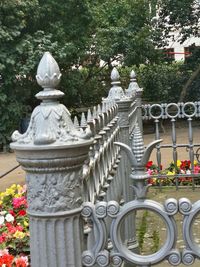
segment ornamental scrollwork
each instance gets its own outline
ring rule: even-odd
[[[83,212],[84,217],[90,218],[96,226],[101,224],[108,215],[111,218],[112,222],[109,227],[109,236],[112,244],[111,249],[104,251],[103,242],[101,244],[101,249],[92,254],[93,258],[90,256],[92,250],[85,251],[83,254],[83,262],[85,266],[92,266],[96,265],[103,267],[111,265],[118,267],[122,266],[123,262],[126,261],[141,266],[148,266],[155,265],[167,259],[170,265],[177,266],[181,264],[192,265],[196,258],[200,258],[200,250],[193,238],[192,227],[195,220],[196,216],[200,214],[200,201],[198,201],[193,204],[187,199],[183,198],[178,201],[172,198],[170,198],[165,201],[163,205],[153,200],[135,200],[125,204],[124,206],[120,206],[117,202],[113,201],[105,202],[100,202],[95,205],[88,203],[84,205]],[[140,255],[128,249],[127,244],[125,244],[121,236],[123,221],[126,216],[132,212],[136,212],[138,210],[150,210],[160,217],[166,226],[167,234],[166,240],[162,247],[155,253],[148,255]],[[177,229],[174,217],[179,212],[184,216],[183,227],[182,225],[183,236],[186,246],[186,247],[182,252],[176,249]],[[98,232],[105,244],[108,239],[108,234],[98,227]],[[92,261],[94,265],[90,265]],[[86,259],[88,259],[87,264]]]
[[[54,174],[48,173],[50,174],[42,174],[32,175],[31,173],[27,175],[28,196],[29,208],[29,212],[45,212],[49,213],[61,211],[65,211],[73,209],[80,207],[82,200],[80,196],[80,183],[79,179],[80,175],[77,172],[73,171],[67,174],[66,173]]]
[[[94,243],[90,249],[83,252],[82,257],[82,261],[83,265],[88,267],[97,264],[98,266],[105,267],[110,263],[110,258],[109,253],[106,247],[108,236],[106,225],[104,219],[108,216],[106,215],[111,215],[111,217],[116,215],[119,209],[119,207],[118,203],[114,201],[109,201],[111,202],[99,202],[95,205],[90,202],[86,202],[83,204],[82,215],[85,219],[90,219],[93,223],[93,228],[91,234],[96,233],[94,234],[95,238]]]

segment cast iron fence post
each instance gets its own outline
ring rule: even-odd
[[[108,99],[113,100],[117,103],[118,107],[118,115],[119,119],[118,121],[120,128],[120,142],[124,143],[129,146],[130,144],[130,139],[131,129],[134,127],[130,123],[130,113],[132,113],[132,106],[134,98],[134,94],[132,93],[125,95],[124,91],[120,85],[121,84],[120,80],[120,76],[116,68],[113,68],[111,74],[112,86],[109,92]],[[132,182],[129,178],[131,171],[131,167],[126,154],[121,150],[121,157],[119,166],[122,183],[123,187],[122,191],[122,195],[124,203],[128,203],[135,198],[132,188],[131,189]],[[138,245],[135,237],[135,233],[134,214],[132,217],[130,216],[125,219],[124,230],[124,239],[127,243],[130,249],[136,249]],[[130,263],[126,263],[125,266],[128,267]]]
[[[111,84],[112,86],[109,92],[107,100],[113,100],[117,103],[118,107],[118,116],[119,118],[118,123],[120,127],[120,141],[128,145],[130,144],[130,134],[129,127],[130,129],[129,120],[130,108],[133,101],[133,98],[129,96],[126,96],[121,86],[120,77],[118,70],[114,67],[111,73]],[[130,174],[131,169],[129,161],[128,162],[127,157],[124,152],[121,158],[119,168],[121,169],[121,173],[122,177],[127,177],[123,179],[123,197],[125,204],[134,198],[130,188],[129,179],[128,178]]]
[[[142,111],[142,99],[143,89],[139,87],[136,77],[137,77],[136,73],[132,70],[130,74],[130,81],[129,88],[126,90],[130,92],[132,91],[132,95],[134,95],[136,100],[137,112],[137,120],[141,133],[143,133],[143,128]]]
[[[11,148],[15,150],[18,161],[26,172],[26,178],[28,198],[28,212],[30,219],[30,235],[31,267],[82,267],[81,259],[83,234],[82,220],[80,218],[83,191],[82,182],[82,167],[88,156],[89,147],[92,142],[89,129],[82,130],[75,127],[71,120],[69,112],[64,105],[60,104],[58,99],[64,95],[61,91],[55,89],[59,83],[61,75],[58,65],[50,53],[46,52],[40,62],[37,72],[37,82],[45,89],[36,95],[37,98],[43,100],[41,104],[35,108],[32,114],[29,126],[26,132],[22,135],[17,132],[13,132]]]

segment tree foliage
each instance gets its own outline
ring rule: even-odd
[[[95,5],[91,4],[90,6],[94,19],[94,23],[99,26],[94,28],[93,35],[93,43],[94,41],[93,52],[96,54],[108,64],[109,64],[116,59],[126,65],[146,63],[149,62],[156,62],[159,51],[155,49],[152,41],[153,35],[151,21],[153,14],[149,4],[150,0],[118,0],[114,5],[113,1],[105,0],[97,0]]]
[[[156,29],[160,31],[161,35],[159,36],[162,41],[166,42],[167,37],[172,37],[174,32],[176,35],[177,41],[184,42],[188,37],[193,36],[199,36],[200,32],[199,33],[200,7],[200,2],[197,0],[157,0],[158,12],[158,17],[156,21]],[[177,38],[177,32],[180,33]]]
[[[30,112],[37,103],[34,95],[39,89],[35,81],[35,77],[37,65],[44,51],[50,51],[58,62],[63,76],[60,89],[66,93],[64,101],[68,108],[85,105],[91,105],[99,101],[109,88],[108,81],[110,74],[110,68],[114,60],[118,60],[125,66],[148,64],[153,65],[162,61],[161,51],[155,48],[155,43],[158,47],[163,33],[167,35],[172,26],[182,26],[182,33],[189,34],[192,30],[196,35],[197,31],[195,27],[199,13],[194,13],[193,0],[118,0],[114,1],[104,0],[62,0],[58,1],[52,0],[0,0],[0,7],[0,116],[1,120],[0,127],[0,145],[7,142],[12,131],[17,128],[21,117]],[[160,18],[158,22],[153,23],[159,5]],[[167,16],[169,28],[165,30],[165,20]],[[104,60],[103,66],[99,67],[100,60]],[[187,25],[193,25],[188,31]]]
[[[75,77],[71,67],[79,63],[79,60],[84,60],[88,46],[89,27],[91,18],[86,1],[82,0],[70,1],[59,1],[59,3],[49,0],[45,1],[39,0],[34,0],[30,1],[26,0],[2,0],[0,4],[0,64],[1,85],[0,96],[0,115],[1,119],[0,130],[0,144],[6,143],[11,133],[18,125],[20,118],[30,111],[36,103],[33,97],[34,93],[38,90],[35,80],[36,67],[44,51],[51,51],[58,61],[64,75],[68,77],[70,72]]]

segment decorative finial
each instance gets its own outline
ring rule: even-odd
[[[110,100],[109,101],[113,100],[115,101],[119,101],[125,98],[125,95],[123,90],[121,86],[119,86],[121,83],[119,79],[120,79],[120,76],[118,70],[114,67],[111,73],[111,81],[112,79],[111,84],[112,86],[109,92],[109,94],[107,98],[104,100],[106,101]]]
[[[96,119],[97,117],[97,109],[95,105],[93,108],[93,118]]]
[[[36,97],[44,101],[40,105],[35,108],[32,114],[29,126],[27,130],[23,135],[16,131],[13,133],[12,138],[15,144],[22,145],[32,146],[45,145],[55,145],[73,144],[78,142],[82,142],[83,139],[90,139],[91,135],[90,127],[85,127],[84,131],[80,131],[77,124],[74,125],[71,119],[71,115],[67,108],[63,105],[58,102],[57,99],[63,96],[63,92],[56,89],[60,81],[61,75],[57,62],[55,60],[49,52],[45,52],[39,64],[36,77],[38,84],[42,86],[44,90],[38,93]]]
[[[119,81],[120,77],[119,73],[116,67],[114,67],[111,72],[111,80],[112,80],[111,84],[121,84],[120,79]]]
[[[87,127],[87,123],[86,119],[85,114],[86,113],[82,112],[81,119],[81,126],[82,128],[86,128]]]
[[[100,104],[98,104],[97,109],[97,115],[100,115],[102,112]]]
[[[130,77],[131,82],[132,80],[135,81],[136,81],[136,74],[134,70],[131,70]]]
[[[136,78],[136,74],[134,70],[132,70],[130,74],[130,83],[128,89],[125,90],[126,96],[130,97],[134,97],[135,96],[137,91],[141,89],[140,88],[137,82]]]
[[[87,122],[91,122],[93,119],[91,112],[90,108],[89,110],[88,108],[87,117]]]
[[[51,99],[57,99],[63,96],[65,94],[64,93],[58,90],[56,90],[56,88],[59,84],[61,79],[61,75],[59,67],[57,63],[50,53],[49,52],[45,52],[38,66],[36,78],[38,83],[44,90],[40,92],[36,95],[37,98],[42,100]]]
[[[106,111],[106,102],[103,101],[102,104],[102,113],[105,113]]]
[[[75,116],[74,119],[74,127],[77,129],[79,129],[79,122],[77,116]]]

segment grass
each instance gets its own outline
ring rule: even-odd
[[[165,242],[167,234],[166,226],[163,220],[155,213],[151,211],[142,210],[137,212],[136,221],[137,237],[140,248],[141,254],[146,255],[151,254],[157,251],[162,247]],[[200,192],[200,188],[197,188],[193,191],[191,187],[182,187],[177,192],[174,186],[166,187],[168,186],[163,186],[160,192],[159,188],[151,187],[147,195],[147,199],[151,199],[158,202],[162,204],[169,198],[174,198],[178,200],[181,198],[186,197],[193,203],[199,200]],[[176,247],[182,250],[185,246],[182,234],[182,229],[183,215],[178,213],[174,216],[177,226],[178,234]],[[200,214],[195,219],[192,227],[193,231],[193,237],[197,245],[200,247]]]

